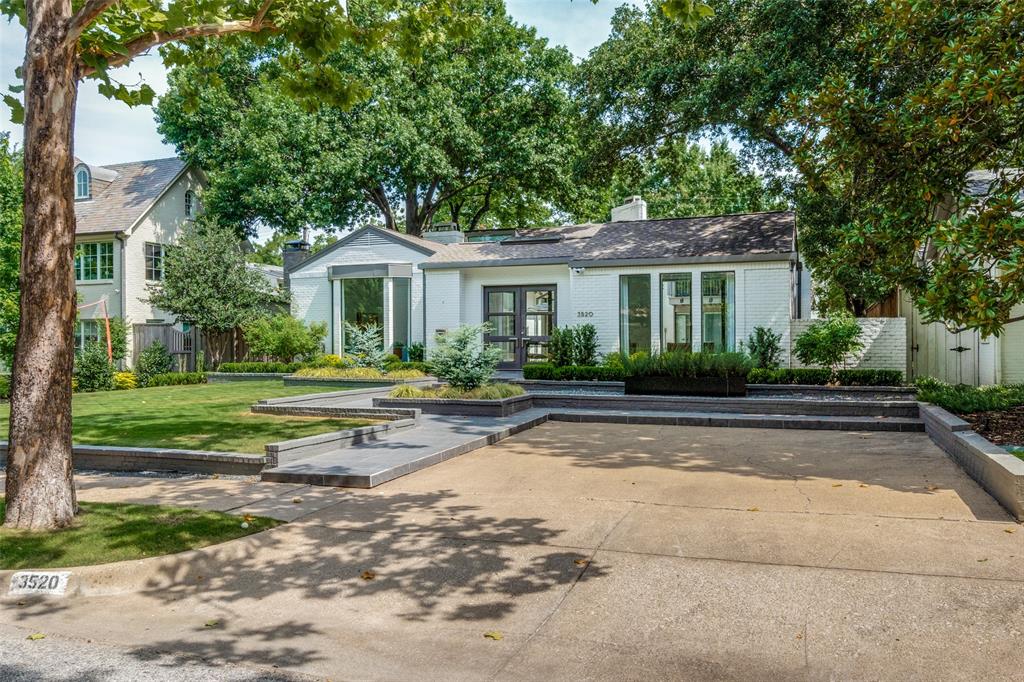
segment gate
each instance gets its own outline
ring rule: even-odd
[[[172,324],[166,323],[133,324],[133,366],[137,361],[142,351],[157,342],[162,343],[175,360],[179,371],[195,371],[196,333],[194,328],[184,332],[174,328]]]

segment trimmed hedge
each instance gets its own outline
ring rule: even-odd
[[[147,387],[170,386],[201,384],[206,383],[206,377],[204,373],[198,372],[173,372],[154,375],[148,380]]]
[[[983,386],[979,387],[964,385],[949,385],[929,377],[917,379],[918,396],[919,400],[937,405],[951,412],[962,415],[980,412],[997,411],[1004,411],[1024,404],[1024,384],[1014,384]]]
[[[298,362],[289,363],[275,362],[227,362],[221,364],[216,371],[227,373],[293,373],[304,365]]]
[[[523,372],[524,380],[580,381],[624,381],[625,375],[621,367],[605,366],[572,365],[557,367],[550,363],[531,363],[523,366]]]
[[[430,364],[426,362],[416,361],[411,361],[405,362],[398,360],[400,361],[394,362],[390,361],[385,364],[385,371],[389,373],[400,370],[417,370],[426,374],[431,374],[431,369]]]
[[[751,370],[747,378],[748,384],[779,384],[828,385],[832,380],[832,371],[828,369],[805,368],[793,369],[786,368],[778,369],[755,368]],[[903,372],[894,370],[860,369],[838,370],[837,375],[840,386],[903,386]]]

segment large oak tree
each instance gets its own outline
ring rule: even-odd
[[[403,59],[398,48],[369,50],[357,43],[344,43],[321,64],[277,59],[287,46],[281,41],[220,48],[220,64],[211,78],[203,64],[182,66],[171,72],[170,89],[157,106],[161,132],[186,156],[203,166],[212,181],[204,204],[223,220],[250,229],[261,223],[294,234],[306,227],[329,229],[373,216],[389,228],[417,234],[439,218],[475,228],[492,215],[508,221],[537,214],[531,210],[556,201],[570,190],[567,160],[576,153],[575,111],[567,90],[574,63],[565,48],[551,48],[530,28],[517,25],[506,15],[503,0],[472,0],[473,9],[483,18],[475,31],[423,49],[414,61]],[[344,106],[350,82],[319,76],[316,106],[293,96],[296,85],[322,74],[326,68],[334,72],[358,74],[362,97],[354,106]],[[353,11],[354,22],[369,25],[380,20],[372,10]]]

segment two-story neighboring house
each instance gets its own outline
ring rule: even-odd
[[[201,211],[200,195],[205,182],[203,173],[177,157],[93,167],[76,159],[73,178],[76,205],[76,241],[75,274],[80,310],[75,332],[76,344],[81,349],[88,342],[104,338],[104,316],[123,318],[131,331],[136,325],[169,324],[175,322],[171,315],[148,304],[147,285],[163,279],[163,258],[167,248],[174,243],[183,227]],[[127,363],[135,357],[133,335],[129,332]]]

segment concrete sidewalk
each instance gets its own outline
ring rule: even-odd
[[[48,638],[33,642],[33,665],[52,661],[69,680],[79,677],[75,659],[64,657],[65,646],[81,642],[146,664],[233,666],[209,671],[212,680],[241,666],[275,675],[283,670],[328,679],[971,679],[1024,679],[1024,530],[922,434],[833,432],[556,423],[543,425],[499,443],[366,491],[205,480],[116,483],[116,476],[81,480],[81,499],[149,500],[278,515],[294,522],[264,534],[247,554],[214,547],[185,562],[168,559],[161,588],[135,594],[39,602],[2,610],[0,634],[13,639],[44,631]],[[20,661],[2,661],[0,677],[19,670]]]

